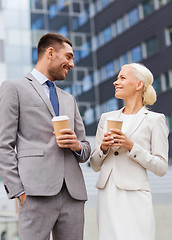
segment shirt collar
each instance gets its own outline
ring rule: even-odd
[[[36,80],[40,82],[41,85],[45,84],[45,82],[49,79],[47,77],[36,69],[34,68],[31,73],[36,79]]]

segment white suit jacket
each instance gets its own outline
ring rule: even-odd
[[[134,146],[130,152],[126,149],[121,147],[114,147],[110,149],[106,155],[104,155],[100,148],[104,133],[107,132],[107,118],[115,118],[119,117],[123,109],[106,113],[103,113],[100,119],[96,135],[96,140],[95,149],[92,154],[90,163],[93,170],[97,172],[100,171],[100,174],[97,183],[96,187],[99,189],[103,189],[111,173],[113,178],[114,183],[119,189],[130,190],[143,190],[150,191],[150,188],[147,175],[147,169],[153,172],[159,176],[163,176],[167,172],[168,166],[168,129],[166,125],[165,117],[163,114],[152,112],[143,107],[136,115],[131,125],[128,130],[125,134],[128,138],[134,142]]]

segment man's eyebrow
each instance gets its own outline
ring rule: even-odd
[[[74,59],[74,54],[69,52],[69,53],[66,54],[69,55]]]

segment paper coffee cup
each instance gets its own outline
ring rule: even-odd
[[[108,119],[107,122],[107,132],[109,132],[111,128],[113,128],[121,130],[122,128],[123,121],[122,120],[114,119]]]
[[[55,135],[56,137],[60,135],[62,135],[62,133],[60,133],[60,130],[64,129],[69,128],[69,117],[67,116],[56,116],[55,118],[54,116],[52,120],[55,133]]]

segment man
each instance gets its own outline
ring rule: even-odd
[[[2,176],[5,188],[9,198],[19,197],[19,240],[48,240],[52,230],[53,240],[83,240],[84,206],[87,197],[84,180],[79,164],[86,161],[89,157],[90,153],[90,145],[85,137],[85,130],[74,97],[60,89],[53,84],[53,90],[55,86],[58,102],[56,105],[51,104],[51,88],[49,84],[56,80],[65,80],[69,70],[74,67],[73,59],[74,55],[72,48],[72,43],[62,35],[53,33],[48,33],[41,38],[38,44],[38,60],[35,69],[24,78],[20,79],[2,82],[0,90],[0,175]],[[69,129],[62,130],[63,135],[56,139],[53,133],[52,117],[55,116],[55,111],[57,115],[67,115],[69,118]]]

